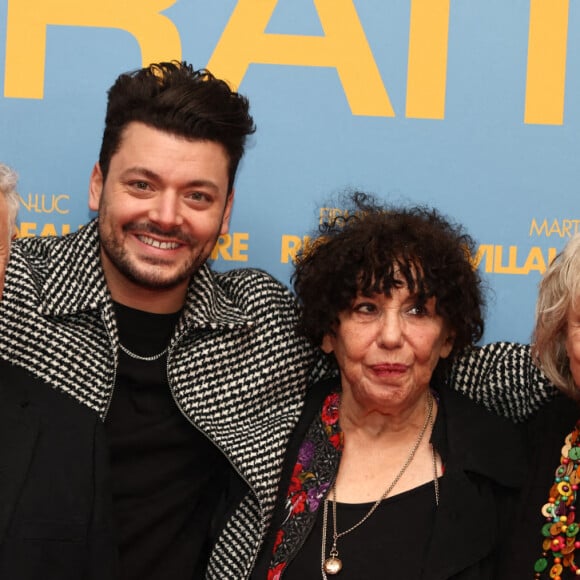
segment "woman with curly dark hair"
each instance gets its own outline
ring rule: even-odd
[[[463,230],[429,207],[385,207],[366,194],[356,193],[348,210],[321,228],[320,234],[297,261],[293,282],[302,307],[302,331],[336,362],[341,375],[311,387],[300,421],[289,446],[274,517],[252,578],[300,580],[338,576],[341,580],[379,578],[481,580],[494,578],[498,547],[524,472],[523,452],[516,428],[444,386],[443,371],[458,353],[473,345],[483,335],[483,300],[479,276],[469,260],[475,243]]]

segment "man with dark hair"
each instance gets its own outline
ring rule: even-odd
[[[87,406],[104,421],[111,458],[113,504],[123,580],[200,578],[206,562],[213,520],[232,466],[249,490],[238,509],[242,518],[259,519],[261,534],[266,526],[259,511],[273,504],[285,442],[295,422],[316,357],[309,343],[295,334],[295,302],[287,289],[262,271],[242,270],[217,275],[206,263],[219,235],[227,233],[234,193],[234,179],[247,136],[255,130],[247,100],[206,71],[197,71],[184,62],[160,63],[119,77],[110,90],[101,155],[90,176],[89,205],[99,216],[76,233],[60,238],[29,238],[14,242],[0,309],[0,357]]]

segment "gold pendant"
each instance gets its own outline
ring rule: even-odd
[[[324,565],[324,570],[327,574],[332,575],[338,574],[342,568],[342,561],[336,557],[332,556],[325,560]]]

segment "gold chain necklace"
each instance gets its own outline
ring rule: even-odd
[[[328,499],[325,499],[323,509],[322,550],[322,578],[327,580],[326,574],[333,575],[338,574],[343,566],[342,561],[338,556],[337,543],[338,539],[348,534],[363,524],[375,511],[383,500],[389,495],[401,478],[411,463],[424,437],[428,426],[434,424],[433,410],[434,406],[433,397],[429,392],[427,403],[427,411],[425,420],[420,432],[404,464],[380,498],[374,503],[364,517],[351,527],[344,531],[337,533],[336,484],[333,485],[332,490],[333,534],[333,543],[327,559],[325,555],[326,551],[328,509]],[[439,484],[437,474],[437,463],[435,450],[431,444],[433,462],[435,497],[436,506],[439,504]]]

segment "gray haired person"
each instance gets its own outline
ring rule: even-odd
[[[19,197],[16,189],[17,181],[17,175],[15,171],[7,165],[0,163],[0,269],[0,297],[2,294],[4,279],[4,273],[9,254],[11,242],[15,234],[15,226],[19,203]]]

